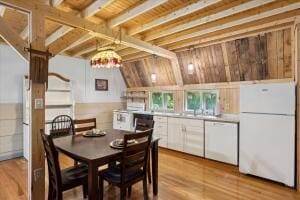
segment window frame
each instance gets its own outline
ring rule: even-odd
[[[205,110],[205,104],[204,100],[203,93],[215,93],[216,95],[216,107],[219,101],[219,90],[215,89],[198,89],[196,90],[185,90],[184,93],[184,112],[189,113],[191,113],[195,111],[191,109],[188,109],[188,105],[187,94],[188,92],[192,92],[196,93],[196,92],[200,94],[200,101],[201,101],[199,109],[196,111],[202,110],[204,115],[204,113],[210,113],[211,110]]]
[[[156,111],[167,112],[174,112],[175,108],[175,104],[174,91],[152,91],[149,93],[150,99],[149,97],[150,101],[150,110]],[[152,93],[161,93],[162,97],[162,102],[163,106],[162,109],[154,109],[153,106],[153,102]],[[172,109],[168,109],[166,104],[165,103],[164,94],[172,94],[173,98],[173,104],[174,104]]]

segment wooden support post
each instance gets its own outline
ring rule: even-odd
[[[45,163],[44,152],[40,133],[40,129],[45,129],[45,83],[38,83],[32,80],[31,87],[31,103],[30,138],[29,174],[28,173],[29,181],[29,199],[36,200],[40,200],[45,198]],[[33,10],[31,14],[31,18],[30,22],[31,28],[31,42],[32,48],[41,51],[45,51],[45,19],[44,15],[37,10]],[[35,102],[40,100],[43,102],[42,108],[37,109],[35,106]],[[48,70],[48,64],[42,70]],[[32,76],[35,70],[30,70],[31,72],[30,76]],[[39,75],[44,73],[38,73]]]

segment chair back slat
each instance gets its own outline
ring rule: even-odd
[[[96,118],[91,118],[89,119],[80,119],[74,120],[75,132],[75,133],[91,130],[95,128],[96,128]]]
[[[58,194],[62,186],[61,178],[61,174],[58,157],[58,152],[55,147],[51,135],[46,135],[42,129],[41,128],[40,132],[44,146],[44,148],[46,155],[48,168],[49,184],[50,185],[51,184],[55,194]]]
[[[124,147],[122,155],[121,166],[121,183],[125,183],[125,177],[126,177],[131,173],[142,169],[143,175],[146,176],[147,170],[147,162],[149,157],[149,153],[152,136],[153,129],[149,129],[139,133],[128,134],[124,135]],[[135,144],[127,144],[129,140],[136,140],[139,142]]]
[[[64,136],[73,135],[74,135],[74,125],[73,121],[71,117],[67,115],[60,115],[53,119],[51,126],[50,135],[55,138]]]
[[[145,130],[152,129],[154,126],[154,122],[153,120],[143,119],[137,118],[135,122],[135,130],[143,131]]]

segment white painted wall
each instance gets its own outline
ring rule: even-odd
[[[89,64],[89,61],[81,59],[72,58],[63,56],[57,56],[51,59],[49,65],[49,71],[58,73],[72,80],[73,90],[76,103],[116,102],[120,102],[121,92],[125,90],[126,88],[124,81],[119,70],[117,69],[92,69]],[[22,103],[22,84],[23,76],[28,73],[29,68],[27,63],[10,47],[7,45],[0,45],[0,103]],[[95,78],[102,79],[108,79],[109,91],[95,91]]]

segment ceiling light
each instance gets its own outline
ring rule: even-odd
[[[189,63],[188,66],[188,74],[190,75],[194,73],[194,64],[193,63]]]
[[[156,83],[156,78],[157,78],[155,73],[152,73],[151,75],[151,79],[152,83]]]

